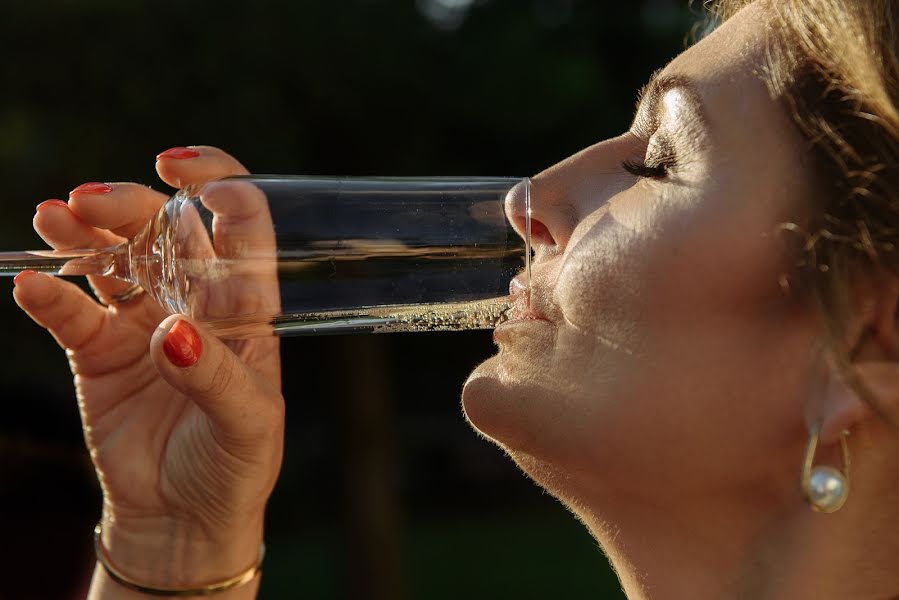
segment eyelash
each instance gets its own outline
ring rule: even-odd
[[[668,176],[669,169],[672,165],[668,163],[662,162],[656,165],[639,164],[631,160],[624,160],[621,167],[627,172],[639,178],[658,179],[663,179]]]
[[[663,180],[669,176],[671,170],[675,168],[677,164],[676,156],[669,140],[665,137],[657,137],[653,136],[654,144],[647,144],[653,146],[654,150],[651,152],[652,158],[650,165],[645,157],[640,163],[630,159],[622,161],[622,167],[625,171],[638,178],[643,179]]]

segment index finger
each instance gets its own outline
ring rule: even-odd
[[[91,183],[81,185],[70,192],[68,206],[75,215],[90,226],[111,231],[115,234],[129,239],[135,236],[169,198],[169,196],[136,183]]]
[[[218,148],[207,146],[174,147],[157,155],[156,169],[161,179],[171,186],[178,188],[193,184],[204,183],[230,176],[246,175],[250,172],[234,157]]]

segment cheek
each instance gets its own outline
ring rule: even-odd
[[[655,239],[645,233],[644,217],[634,214],[632,219],[625,221],[613,212],[611,204],[594,213],[582,222],[576,231],[561,267],[555,284],[554,297],[564,313],[566,322],[583,334],[589,335],[615,349],[635,350],[638,326],[645,311],[645,288],[648,278],[652,276],[649,261]]]
[[[699,197],[679,197],[671,192],[654,198],[637,188],[614,197],[608,204],[585,219],[574,232],[554,284],[554,297],[571,325],[581,331],[638,353],[642,340],[687,330],[701,322],[764,319],[783,312],[787,305],[778,277],[791,269],[786,248],[774,233],[784,219],[752,198],[717,197],[713,192]]]
[[[808,342],[802,308],[786,299],[778,283],[778,275],[790,266],[784,247],[771,233],[779,220],[773,212],[761,209],[748,198],[732,200],[729,211],[722,200],[673,203],[634,200],[627,208],[623,203],[596,214],[576,231],[557,276],[555,297],[579,338],[576,343],[564,344],[562,334],[555,346],[554,372],[574,374],[579,383],[572,391],[579,411],[568,416],[571,435],[568,442],[599,461],[610,452],[633,445],[634,435],[651,441],[650,448],[677,448],[689,455],[702,455],[702,447],[728,447],[729,423],[739,422],[762,438],[780,435],[796,424],[795,387],[782,366],[805,349]],[[649,458],[630,448],[631,469],[644,468]],[[744,448],[733,448],[732,460],[745,460]]]

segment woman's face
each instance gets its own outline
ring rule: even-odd
[[[499,354],[480,365],[467,381],[462,397],[466,414],[475,427],[501,444],[528,473],[573,504],[584,494],[662,505],[752,485],[754,498],[796,483],[796,450],[804,442],[803,405],[812,367],[811,349],[817,326],[798,300],[788,297],[779,279],[793,264],[777,224],[796,220],[811,195],[811,175],[803,160],[803,142],[783,107],[771,100],[758,72],[763,62],[767,15],[764,8],[753,4],[668,65],[648,84],[631,131],[571,156],[533,179],[533,213],[537,243],[531,294],[532,311],[546,318],[513,320],[495,331]],[[633,175],[621,165],[626,161],[650,167],[643,178]],[[771,476],[783,464],[783,479]]]

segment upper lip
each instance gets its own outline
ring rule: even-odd
[[[523,280],[526,274],[521,274],[512,279],[509,291],[510,295],[511,307],[508,314],[510,320],[521,319],[542,320],[551,321],[547,315],[547,311],[542,301],[542,295],[534,292],[533,287],[529,288]]]

